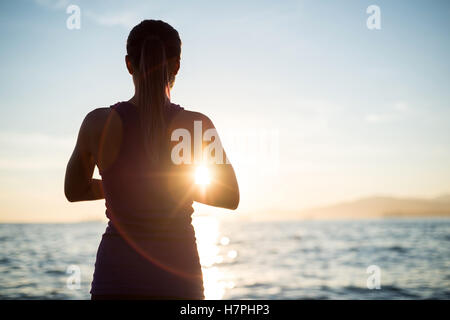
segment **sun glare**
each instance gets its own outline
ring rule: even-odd
[[[221,299],[225,297],[226,292],[235,286],[233,280],[231,282],[232,274],[226,274],[222,269],[221,265],[225,260],[224,254],[223,250],[227,250],[226,246],[230,243],[230,239],[221,235],[219,225],[219,221],[217,218],[209,216],[198,216],[194,218],[192,223],[195,229],[195,233],[199,256],[202,267],[204,286],[204,291],[205,299]],[[235,252],[235,257],[238,253],[234,250],[230,250]],[[222,241],[226,243],[226,245],[222,244]],[[227,259],[227,261],[231,261],[233,259]]]
[[[195,173],[195,183],[199,185],[206,185],[210,184],[210,175],[209,171],[207,167],[203,165],[201,165],[197,167]]]

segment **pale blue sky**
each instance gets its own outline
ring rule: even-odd
[[[182,65],[171,97],[174,102],[206,114],[212,118],[220,132],[237,131],[277,130],[280,134],[279,155],[279,172],[275,175],[262,175],[238,159],[252,156],[224,141],[241,181],[242,201],[240,210],[256,212],[265,209],[293,210],[376,193],[410,196],[431,196],[450,191],[450,40],[450,2],[444,1],[136,1],[109,1],[21,0],[0,3],[0,31],[2,42],[0,53],[0,100],[0,188],[4,190],[0,214],[26,216],[29,208],[16,200],[31,197],[49,212],[63,209],[62,186],[64,168],[83,117],[92,109],[127,99],[132,95],[132,82],[124,67],[125,43],[130,28],[145,18],[163,19],[173,25],[179,32],[183,42]],[[81,7],[81,30],[66,29],[66,8],[71,3]],[[373,3],[381,8],[381,30],[368,30],[366,8]]]

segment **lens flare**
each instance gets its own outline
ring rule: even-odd
[[[209,185],[211,180],[209,171],[207,167],[203,165],[201,165],[197,167],[195,173],[195,183],[199,185]]]

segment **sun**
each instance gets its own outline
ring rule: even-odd
[[[210,175],[209,170],[206,166],[202,165],[198,165],[195,172],[195,183],[199,185],[203,185],[204,186],[210,184],[211,179]]]

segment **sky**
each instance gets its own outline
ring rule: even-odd
[[[377,194],[407,197],[431,197],[450,192],[450,40],[450,1],[317,1],[311,0],[261,1],[114,1],[18,0],[0,2],[0,71],[0,221],[34,222],[100,220],[104,215],[104,202],[67,203],[63,189],[65,167],[72,151],[80,124],[89,111],[129,99],[133,93],[132,82],[124,63],[126,37],[132,27],[144,19],[162,19],[177,29],[183,42],[181,68],[171,95],[172,102],[208,115],[214,123],[236,171],[241,191],[241,203],[236,213],[247,213],[292,211]],[[68,29],[66,8],[73,3],[80,8],[80,29]],[[368,29],[366,22],[370,15],[366,11],[371,4],[380,7],[381,29]],[[198,213],[224,215],[229,211],[195,204]]]

